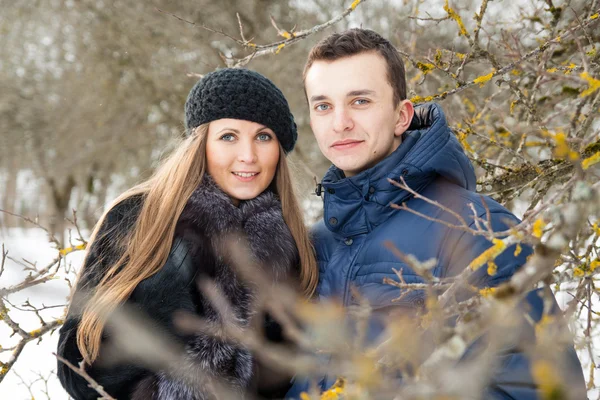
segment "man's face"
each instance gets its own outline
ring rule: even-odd
[[[410,124],[414,111],[411,102],[405,99],[395,108],[393,98],[393,90],[387,78],[386,61],[376,52],[367,52],[329,62],[322,60],[313,63],[306,75],[305,86],[310,109],[310,123],[321,151],[334,165],[344,171],[347,176],[353,176],[373,166],[393,152],[401,142],[401,136]]]

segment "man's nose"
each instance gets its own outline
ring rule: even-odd
[[[334,122],[333,127],[334,131],[339,132],[350,130],[353,128],[353,123],[352,119],[347,110],[343,107],[338,107],[334,112]]]

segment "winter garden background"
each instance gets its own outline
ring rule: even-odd
[[[530,351],[534,360],[533,372],[546,398],[569,398],[562,385],[553,375],[552,345],[570,329],[583,367],[590,399],[600,399],[600,255],[598,247],[600,232],[600,0],[399,0],[393,1],[361,0],[149,0],[144,2],[87,0],[2,0],[0,10],[0,361],[0,397],[4,399],[67,398],[54,373],[56,340],[71,286],[82,262],[87,236],[106,205],[120,192],[148,175],[183,132],[183,104],[188,90],[201,75],[222,66],[245,66],[265,74],[284,90],[298,123],[300,140],[291,158],[308,222],[320,218],[320,199],[310,193],[328,166],[311,134],[301,78],[303,64],[310,47],[329,33],[357,26],[374,29],[392,41],[404,57],[412,102],[437,101],[443,106],[453,129],[478,171],[478,191],[493,196],[524,221],[471,264],[473,268],[486,268],[493,274],[494,257],[508,245],[521,242],[536,245],[537,251],[524,269],[502,288],[484,291],[460,310],[458,327],[442,339],[426,364],[393,393],[401,398],[461,398],[476,391],[471,370],[455,370],[450,367],[470,339],[485,330],[507,332],[506,311],[523,290],[537,286],[554,292],[564,313],[564,319],[545,317],[536,327],[539,345]],[[361,350],[340,327],[343,315],[335,304],[295,307],[292,294],[280,302],[305,322],[314,336],[311,343],[297,331],[293,336],[302,347],[329,351],[339,362],[329,371],[347,379],[326,398],[378,398],[391,391],[383,363],[405,361],[416,346],[414,333],[445,316],[438,297],[430,296],[420,321],[398,321],[393,325],[385,362],[378,348]],[[286,360],[274,354],[273,359],[292,371],[310,371],[312,360]],[[351,312],[359,322],[369,313],[368,303]],[[427,273],[427,260],[410,260],[416,269]],[[398,295],[410,290],[398,279]],[[485,358],[474,369],[486,370]],[[434,364],[438,375],[428,373]]]

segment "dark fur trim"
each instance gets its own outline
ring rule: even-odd
[[[238,234],[247,240],[251,256],[276,280],[286,279],[297,269],[298,255],[295,243],[282,215],[280,202],[274,193],[267,191],[252,200],[241,202],[239,207],[234,206],[230,199],[214,182],[210,176],[206,175],[202,184],[192,194],[178,222],[177,233],[193,243],[192,262],[198,270],[198,278],[212,281],[229,302],[237,324],[248,328],[253,313],[253,290],[250,284],[241,280],[237,271],[226,263],[222,239],[231,234]],[[216,377],[233,389],[244,390],[250,387],[253,374],[253,358],[247,350],[202,334],[197,334],[187,341],[186,350],[190,362],[201,367],[201,373]],[[156,393],[155,399],[190,399],[205,400],[208,394],[164,374],[155,374]],[[220,317],[208,299],[199,292],[199,311],[204,319],[214,322],[219,322]]]
[[[266,192],[256,198],[245,202],[241,206],[243,217],[243,228],[249,243],[250,249],[260,266],[272,276],[275,282],[287,279],[291,276],[296,276],[298,271],[291,271],[290,266],[299,266],[299,257],[297,247],[289,229],[283,218],[280,201],[273,192]]]
[[[208,237],[221,235],[233,232],[239,229],[241,221],[241,210],[233,204],[229,196],[222,191],[208,174],[205,174],[202,184],[193,192],[184,209],[179,219],[178,224],[190,227],[200,231]]]
[[[131,400],[145,400],[152,399],[156,398],[158,389],[156,376],[148,376],[140,381],[136,386],[131,398]]]

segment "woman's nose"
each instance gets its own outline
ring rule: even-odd
[[[253,143],[240,143],[238,150],[238,161],[249,164],[249,163],[253,163],[257,162],[257,153],[255,147]]]

